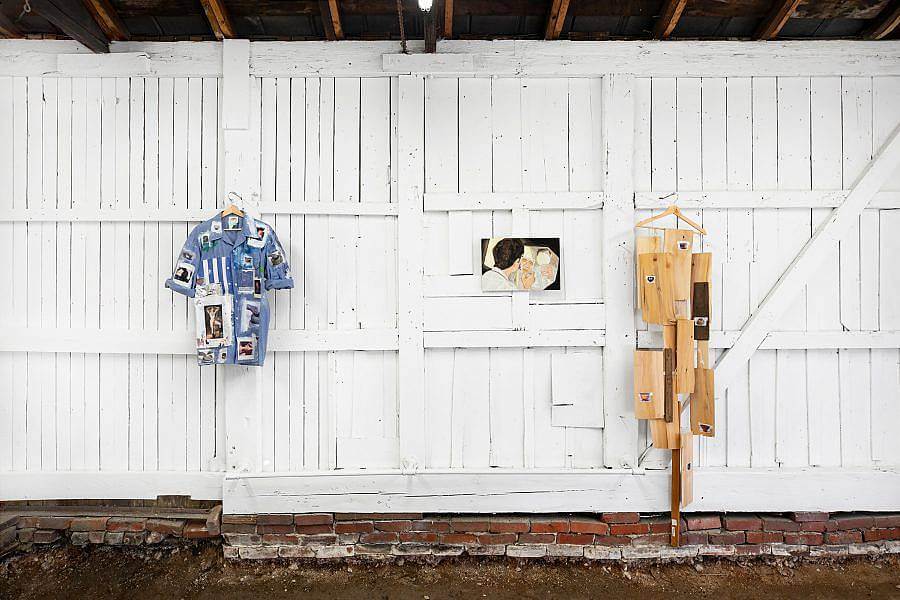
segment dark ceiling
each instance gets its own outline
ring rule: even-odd
[[[771,39],[826,39],[871,38],[873,29],[881,28],[879,38],[897,39],[900,29],[895,24],[885,29],[884,23],[900,12],[899,0],[686,0],[681,2],[682,12],[668,35],[656,35],[653,30],[669,4],[680,4],[675,0],[452,0],[452,37],[459,39],[545,39],[552,6],[563,5],[563,17],[557,38],[575,40],[600,39],[649,39],[657,36],[672,39],[752,39],[758,36],[764,22],[783,4],[787,14]],[[261,40],[311,40],[334,39],[331,9],[337,7],[338,39],[371,40],[399,39],[398,0],[28,0],[33,10],[23,13],[25,0],[0,0],[0,33],[12,37],[80,37],[71,31],[84,15],[91,15],[98,22],[80,25],[112,40],[117,38],[97,18],[97,4],[116,15],[123,38],[134,40],[211,40],[217,37],[203,4],[220,4],[230,21],[233,37]],[[423,39],[426,21],[415,0],[402,0],[406,38]],[[435,0],[436,10],[443,10],[443,0]],[[445,37],[441,24],[437,37]],[[75,25],[64,21],[68,15]]]

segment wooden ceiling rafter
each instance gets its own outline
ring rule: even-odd
[[[109,40],[104,32],[94,20],[92,15],[80,0],[30,0],[32,10],[50,23],[69,37],[97,53],[109,53]]]
[[[0,10],[0,38],[22,38],[24,35],[20,28],[8,17]]]
[[[116,10],[112,5],[109,0],[84,0],[84,4],[92,15],[95,21],[110,40],[117,41],[125,41],[130,39],[130,33]]]
[[[654,26],[653,38],[667,40],[677,25],[683,13],[688,0],[666,0],[661,14]]]
[[[321,17],[326,39],[331,41],[344,39],[344,34],[341,22],[338,0],[319,0]]]
[[[551,6],[547,20],[544,38],[546,40],[554,40],[559,39],[561,32],[567,18],[571,4],[571,0],[553,0]]]
[[[444,39],[452,39],[453,33],[454,0],[444,0],[443,21],[443,35]]]
[[[235,31],[228,11],[224,5],[223,0],[200,0],[202,6],[210,26],[215,36],[218,40],[235,38]]]
[[[793,15],[802,0],[776,0],[772,7],[769,14],[762,22],[756,31],[755,38],[759,40],[770,40],[776,38],[787,22],[789,18]]]
[[[865,32],[864,36],[868,39],[879,40],[887,37],[900,27],[900,0],[894,0],[887,4],[875,20],[875,25]]]

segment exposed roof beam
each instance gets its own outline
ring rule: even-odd
[[[341,23],[338,0],[319,0],[321,16],[326,39],[331,40],[342,40],[344,35]]]
[[[425,53],[436,53],[436,44],[438,32],[438,15],[441,11],[440,0],[436,0],[430,10],[424,11],[424,31]]]
[[[653,36],[658,39],[667,39],[678,24],[688,0],[666,0],[661,14],[655,24]]]
[[[234,38],[235,36],[233,25],[228,12],[222,0],[200,0],[208,21],[215,36],[218,40]]]
[[[864,34],[868,39],[882,39],[890,35],[900,24],[900,0],[895,0],[892,2],[888,3],[880,13],[875,21],[875,25]]]
[[[60,30],[69,37],[83,44],[94,52],[105,53],[109,52],[109,40],[94,20],[80,0],[30,0],[33,10]]]
[[[453,35],[454,0],[444,0],[443,34],[444,39],[452,39]]]
[[[119,16],[117,11],[108,0],[84,0],[85,5],[91,13],[94,19],[110,40],[123,41],[130,38],[130,34]]]
[[[545,33],[545,40],[554,40],[558,39],[568,14],[569,9],[571,4],[570,0],[553,0],[548,17]]]
[[[19,38],[23,37],[23,33],[14,22],[1,11],[0,12],[0,37],[11,38]]]
[[[795,11],[801,0],[776,0],[770,12],[760,25],[755,35],[756,39],[765,40],[775,39],[791,16]]]

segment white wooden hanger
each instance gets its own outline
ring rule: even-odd
[[[670,205],[666,210],[661,213],[638,222],[635,226],[637,228],[658,229],[656,230],[667,229],[663,228],[650,226],[648,224],[670,215],[675,215],[694,229],[699,233],[704,235],[707,233],[705,229],[684,215],[676,205]]]

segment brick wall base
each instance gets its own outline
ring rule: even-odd
[[[106,514],[97,506],[81,514],[76,509],[0,512],[0,556],[56,542],[77,545],[100,544],[133,546],[184,543],[200,540],[222,542],[226,559],[365,559],[388,560],[399,557],[501,556],[536,559],[636,560],[641,559],[666,560],[708,556],[742,558],[765,556],[807,557],[812,559],[900,553],[900,513],[838,513],[804,512],[781,514],[685,514],[682,521],[682,548],[668,546],[669,515],[640,515],[636,513],[605,513],[597,515],[464,515],[319,513],[303,514],[222,515],[220,505],[208,511],[160,512],[135,509]]]

